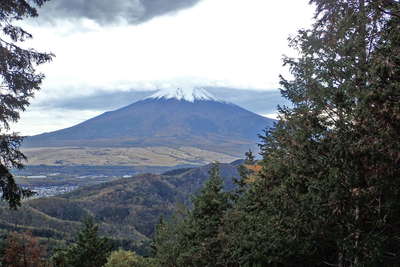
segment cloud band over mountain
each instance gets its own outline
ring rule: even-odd
[[[149,20],[155,17],[175,12],[187,8],[191,7],[202,0],[52,0],[47,3],[39,10],[40,18],[49,21],[54,21],[58,19],[79,19],[84,18],[93,20],[102,25],[117,23],[122,20],[124,20],[130,24],[138,24]]]
[[[98,90],[93,94],[85,96],[67,97],[47,100],[36,104],[36,108],[51,109],[58,108],[70,110],[113,110],[133,103],[151,95],[156,92],[155,90],[149,91],[141,90],[135,89],[137,90],[123,91],[116,91],[108,92],[104,90]],[[252,90],[225,88],[207,87],[205,88],[219,99],[236,104],[256,113],[261,114],[275,113],[277,109],[277,105],[290,105],[289,101],[283,98],[278,90]]]

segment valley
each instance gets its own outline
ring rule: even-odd
[[[47,239],[52,247],[66,240],[70,240],[86,217],[93,217],[100,226],[101,234],[114,239],[127,247],[138,251],[148,249],[148,242],[152,236],[156,224],[161,216],[170,216],[180,204],[189,204],[191,195],[197,192],[208,178],[209,165],[199,167],[175,169],[159,174],[139,174],[124,178],[99,176],[76,177],[57,174],[53,177],[29,179],[18,177],[16,181],[33,189],[38,188],[67,188],[67,191],[59,191],[54,195],[49,194],[27,200],[18,211],[9,210],[5,203],[0,204],[0,223],[3,231],[30,231],[37,237]],[[220,170],[227,190],[234,188],[233,178],[239,176],[237,167],[243,162],[239,160],[231,163],[220,163]]]
[[[23,170],[14,170],[18,183],[25,187],[38,191],[37,197],[48,197],[70,192],[75,189],[113,181],[122,178],[129,178],[135,175],[148,173],[159,174],[175,169],[200,167],[212,162],[229,163],[241,158],[250,149],[257,151],[258,134],[274,126],[275,120],[269,119],[217,98],[204,89],[198,88],[160,90],[153,94],[129,105],[100,115],[68,128],[32,136],[25,137],[21,151],[28,157]]]
[[[235,186],[233,180],[239,178],[238,168],[245,153],[250,149],[257,152],[258,135],[264,130],[273,127],[275,120],[269,119],[244,109],[232,103],[225,102],[216,98],[203,89],[190,89],[184,90],[178,89],[170,91],[160,91],[151,96],[114,111],[110,111],[71,127],[47,133],[26,137],[21,150],[28,159],[23,169],[12,170],[17,183],[23,187],[35,191],[36,195],[24,201],[22,207],[16,211],[10,210],[4,202],[0,206],[0,235],[12,231],[22,232],[29,231],[36,237],[46,241],[51,250],[71,241],[86,218],[92,218],[99,226],[100,235],[109,237],[121,247],[134,250],[143,255],[148,254],[156,225],[162,217],[168,218],[183,206],[190,207],[193,195],[197,194],[209,177],[210,163],[219,162],[221,176],[226,190],[232,190]]]
[[[139,147],[135,148],[95,147],[41,147],[37,148],[25,148],[23,151],[28,158],[28,164],[24,169],[15,171],[17,183],[38,193],[35,197],[47,197],[69,192],[80,187],[107,182],[122,178],[129,178],[136,174],[145,173],[159,174],[170,170],[182,168],[196,167],[208,164],[209,162],[218,161],[222,163],[227,163],[239,159],[231,155],[192,147],[181,147],[177,148],[163,147]]]

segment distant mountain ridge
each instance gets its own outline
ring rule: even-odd
[[[0,234],[4,229],[19,230],[31,230],[34,235],[44,238],[52,238],[56,240],[70,240],[79,228],[81,222],[90,215],[100,224],[101,235],[106,235],[114,239],[127,239],[140,243],[151,238],[156,224],[161,216],[167,217],[171,215],[179,203],[190,203],[192,195],[198,192],[208,179],[211,165],[200,166],[202,167],[178,169],[159,174],[141,174],[130,177],[99,184],[83,187],[65,194],[47,198],[35,199],[26,201],[21,209],[17,211],[10,211],[6,205],[0,205],[0,227]],[[239,178],[238,166],[242,164],[242,160],[226,164],[219,164],[220,174],[224,182],[224,187],[228,192],[236,187],[232,178]]]
[[[176,90],[162,90],[144,99],[114,111],[107,112],[72,127],[52,132],[29,137],[25,140],[24,147],[64,147],[68,146],[89,147],[141,147],[156,146],[177,147],[188,146],[235,155],[240,155],[250,147],[254,147],[258,140],[258,136],[264,129],[272,127],[275,121],[256,114],[231,103],[227,103],[217,99],[204,89],[192,89],[188,90],[178,89]]]

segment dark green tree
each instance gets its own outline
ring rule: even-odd
[[[224,259],[220,257],[222,254],[224,238],[221,234],[224,222],[224,215],[231,205],[229,193],[223,191],[223,181],[220,176],[218,163],[214,163],[209,172],[209,179],[199,193],[192,199],[193,207],[185,217],[179,216],[168,222],[161,221],[157,228],[155,240],[156,257],[162,266],[225,266]]]
[[[155,234],[153,241],[154,247],[154,252],[156,260],[160,266],[164,266],[169,267],[178,266],[178,260],[179,256],[184,250],[186,246],[184,236],[187,231],[186,229],[188,225],[186,220],[187,214],[186,212],[182,214],[178,211],[176,211],[173,217],[166,220],[161,217],[158,224],[156,225]]]
[[[98,225],[94,224],[93,219],[87,219],[84,223],[84,227],[78,234],[76,241],[70,246],[63,250],[59,250],[53,257],[53,262],[55,266],[76,267],[95,267],[102,266],[107,263],[107,259],[113,248],[112,243],[108,238],[98,236]]]
[[[244,228],[250,235],[245,239],[253,240],[246,249],[254,254],[248,261],[301,266],[397,266],[400,254],[400,206],[398,201],[400,197],[400,48],[400,2],[392,0],[310,0],[316,7],[315,22],[311,30],[301,30],[296,38],[291,39],[290,45],[301,54],[301,58],[286,58],[284,63],[289,66],[294,79],[289,81],[282,78],[282,94],[292,101],[294,108],[281,108],[282,120],[277,124],[276,129],[263,138],[263,171],[248,195],[245,215],[258,226],[254,229]],[[243,250],[247,247],[239,246]]]
[[[252,151],[250,149],[249,151],[245,153],[245,160],[244,164],[253,165],[254,165],[256,161],[255,162],[255,157]]]
[[[25,110],[29,103],[30,98],[34,96],[35,91],[39,90],[44,75],[36,73],[35,67],[51,60],[53,55],[46,53],[41,53],[34,50],[21,48],[20,43],[32,37],[33,36],[19,26],[15,26],[15,22],[28,17],[34,17],[38,16],[36,8],[41,6],[48,0],[33,0],[29,1],[21,0],[2,0],[0,3],[0,189],[2,192],[2,199],[7,200],[11,208],[15,208],[20,205],[21,198],[29,196],[33,193],[23,189],[16,184],[9,170],[12,168],[21,168],[25,156],[19,151],[19,147],[22,141],[22,137],[15,133],[10,133],[10,123],[18,121],[20,112]]]
[[[220,175],[218,163],[213,163],[209,171],[209,179],[205,184],[198,195],[193,198],[193,209],[190,214],[188,222],[189,226],[188,240],[191,241],[187,252],[182,255],[182,261],[193,266],[224,266],[219,257],[223,249],[223,241],[220,235],[222,232],[224,213],[230,208],[229,194],[223,191],[223,181]]]
[[[300,58],[285,58],[284,63],[288,65],[294,78],[290,80],[282,79],[282,94],[293,103],[293,108],[280,108],[281,119],[272,132],[262,137],[261,149],[263,160],[259,163],[262,167],[251,182],[244,185],[232,202],[215,201],[218,186],[207,185],[194,202],[194,207],[185,224],[181,245],[187,249],[177,254],[183,266],[299,266],[397,266],[400,258],[400,104],[400,2],[396,0],[310,0],[316,6],[315,23],[311,29],[302,31],[289,42],[300,54]],[[207,209],[215,203],[227,203],[226,210],[219,205],[211,211]],[[242,172],[244,178],[248,173]]]

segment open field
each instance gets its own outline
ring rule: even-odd
[[[191,165],[203,165],[213,161],[226,162],[231,162],[239,158],[231,155],[187,146],[176,148],[157,146],[159,147],[132,147],[128,148],[108,147],[102,147],[98,148],[92,147],[50,147],[28,148],[22,150],[28,158],[27,165],[67,166],[81,165],[98,166],[107,166],[111,165],[120,166],[162,166]]]

